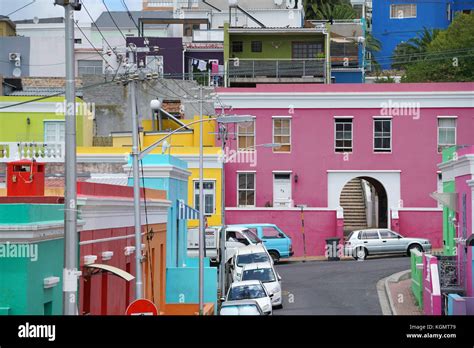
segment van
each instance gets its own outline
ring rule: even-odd
[[[226,231],[226,241],[225,245],[226,253],[225,261],[229,261],[235,253],[236,250],[241,247],[262,243],[255,233],[244,227],[232,226],[227,226]],[[205,229],[205,256],[209,258],[212,263],[220,263],[220,244],[221,226],[212,226]],[[188,257],[199,257],[199,232],[198,228],[193,228],[188,230],[187,249],[187,253]]]
[[[264,245],[268,251],[272,258],[274,263],[276,263],[282,258],[286,258],[290,257],[294,254],[292,245],[292,241],[290,237],[283,232],[277,225],[271,224],[261,223],[263,224],[241,224],[229,226],[233,228],[236,227],[244,227],[250,230],[262,240]]]

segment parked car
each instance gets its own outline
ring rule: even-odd
[[[229,301],[237,302],[238,301],[254,300],[258,303],[264,314],[268,315],[272,315],[272,309],[271,298],[273,295],[269,294],[262,283],[257,280],[251,280],[247,281],[236,282],[232,283],[228,291],[224,304]]]
[[[256,300],[241,300],[237,301],[229,301],[221,303],[220,315],[265,315],[260,307],[260,306]]]
[[[294,254],[292,246],[292,242],[291,238],[287,235],[276,225],[272,224],[265,223],[263,224],[245,224],[231,225],[234,226],[245,227],[254,232],[263,242],[269,253],[272,257],[274,262],[277,263],[279,262],[280,258],[286,258],[290,257]]]
[[[432,247],[430,242],[428,239],[418,238],[406,238],[395,232],[388,229],[367,229],[354,231],[348,236],[344,246],[344,255],[351,255],[356,259],[364,259],[369,255],[400,253],[410,255],[410,250],[415,249],[426,252],[431,252]]]
[[[226,251],[226,262],[233,256],[237,248],[253,244],[262,243],[262,240],[257,237],[255,233],[244,227],[235,227],[231,226],[226,228],[226,241],[225,245]],[[205,232],[206,256],[214,263],[220,263],[220,244],[221,226],[213,226],[206,228]],[[188,230],[187,247],[187,253],[188,257],[198,257],[199,251],[199,230],[196,228],[192,228]]]
[[[272,301],[272,306],[282,308],[282,299],[281,278],[274,268],[272,264],[268,262],[261,263],[256,263],[248,264],[243,267],[241,277],[242,281],[251,280],[260,280],[269,294],[273,294]]]
[[[253,263],[266,262],[273,262],[271,257],[265,248],[262,244],[252,245],[242,247],[237,249],[231,261],[232,281],[239,281],[242,273],[242,269],[245,265]]]

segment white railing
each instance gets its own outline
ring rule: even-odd
[[[223,42],[224,40],[224,31],[222,30],[194,30],[193,33],[193,42]]]
[[[7,142],[3,143],[0,143],[0,163],[15,161],[25,159],[35,160],[39,162],[64,162],[65,154],[65,144],[62,142],[50,142],[46,143],[38,142]]]

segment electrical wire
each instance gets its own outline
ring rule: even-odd
[[[138,33],[140,33],[140,30],[138,25],[134,19],[129,9],[124,0],[121,0],[122,3],[129,17],[132,21],[137,29]]]
[[[126,37],[121,30],[117,24],[111,13],[108,8],[105,2],[105,0],[102,0],[102,2],[111,19],[113,23],[120,33],[125,40],[126,42]]]
[[[84,0],[81,1],[82,5],[82,6],[85,10],[87,14],[91,20],[92,24],[96,27],[99,33],[103,39],[115,55],[117,55],[115,52],[115,50],[110,44],[102,33],[100,29],[97,25],[95,21],[92,17],[90,13],[85,5]]]

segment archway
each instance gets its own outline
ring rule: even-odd
[[[352,179],[347,182],[342,189],[340,194],[339,201],[340,206],[344,209],[344,233],[346,235],[355,230],[369,228],[388,228],[388,204],[387,193],[382,183],[373,177],[365,176],[360,176]]]

